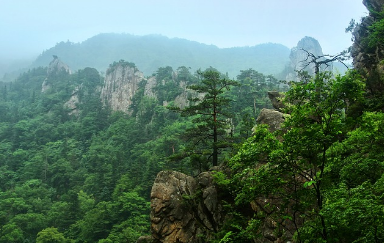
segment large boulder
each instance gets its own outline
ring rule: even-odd
[[[269,109],[264,109],[266,108],[262,109],[256,121],[258,125],[262,124],[266,124],[269,125],[269,130],[272,132],[276,131],[281,129],[281,126],[285,119],[283,113],[275,110]]]
[[[221,219],[221,206],[219,203],[217,189],[213,181],[212,172],[204,172],[195,178],[176,171],[161,171],[158,174],[153,185],[151,193],[151,230],[154,243],[162,242],[171,243],[201,242],[206,242],[210,236],[210,232],[217,232]]]
[[[268,96],[272,103],[273,108],[279,111],[282,111],[285,107],[284,103],[283,105],[283,100],[285,96],[285,94],[281,92],[275,91],[268,91]]]

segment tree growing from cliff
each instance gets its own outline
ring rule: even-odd
[[[328,242],[335,237],[335,231],[329,223],[330,219],[325,216],[329,209],[328,191],[335,186],[332,181],[335,171],[334,161],[330,148],[339,142],[345,135],[346,124],[348,120],[343,110],[348,108],[348,104],[361,97],[364,86],[357,76],[352,75],[332,77],[330,73],[320,73],[306,83],[294,83],[286,94],[286,100],[289,104],[287,110],[290,115],[286,119],[284,125],[287,130],[283,133],[278,131],[272,134],[264,126],[258,126],[254,132],[254,136],[247,141],[239,151],[237,155],[232,158],[229,164],[232,170],[232,180],[228,185],[233,188],[236,206],[243,208],[253,203],[258,212],[247,225],[243,225],[245,231],[249,231],[261,233],[262,222],[276,221],[276,237],[288,231],[296,238],[297,242]],[[253,219],[258,222],[255,229],[249,228]]]
[[[302,48],[300,50],[304,51],[306,54],[306,58],[303,60],[304,64],[303,68],[299,71],[302,71],[307,67],[312,64],[314,65],[314,71],[315,75],[319,75],[321,68],[324,65],[327,69],[333,62],[337,61],[341,63],[348,69],[348,66],[344,63],[348,58],[347,53],[348,55],[347,51],[344,51],[336,55],[316,55]]]
[[[180,112],[182,116],[190,117],[194,126],[186,130],[182,137],[186,139],[187,144],[181,154],[181,157],[189,157],[192,164],[198,165],[200,172],[207,165],[217,166],[221,150],[230,147],[230,143],[227,138],[230,136],[230,119],[231,115],[227,111],[231,100],[223,95],[227,91],[229,91],[232,86],[237,85],[237,82],[221,76],[219,72],[213,69],[209,69],[203,72],[198,70],[199,79],[201,79],[200,83],[189,86],[190,90],[195,91],[196,96],[189,99],[191,105],[183,109],[173,107],[172,110]],[[175,156],[172,158],[180,158],[180,156]]]

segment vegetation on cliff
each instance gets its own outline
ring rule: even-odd
[[[257,116],[263,108],[272,108],[267,96],[267,90],[282,91],[277,79],[250,69],[239,70],[236,83],[213,68],[193,74],[185,65],[174,70],[171,66],[158,68],[151,77],[141,79],[135,90],[129,112],[114,112],[100,100],[104,79],[94,67],[81,69],[72,74],[65,70],[48,72],[47,68],[39,67],[22,74],[13,82],[0,84],[0,242],[135,242],[139,236],[150,233],[150,216],[149,196],[154,179],[160,170],[176,170],[193,176],[212,165],[220,164],[222,169],[214,173],[220,205],[220,221],[207,219],[215,224],[209,238],[211,242],[271,242],[285,240],[297,242],[384,242],[384,159],[383,50],[383,13],[371,10],[370,24],[358,27],[354,32],[359,46],[355,53],[357,68],[340,77],[324,71],[291,83],[283,101],[284,121],[280,130],[273,131],[266,125],[259,125],[253,129]],[[185,202],[210,205],[206,199],[203,204],[198,197],[203,195],[202,191],[189,192]],[[135,68],[135,64],[121,60],[110,65],[111,70],[120,65]],[[206,182],[206,177],[198,177],[195,188]],[[65,50],[77,47],[66,43],[57,45]],[[174,112],[166,107],[176,107],[184,116]],[[192,148],[196,149],[188,156],[181,156]],[[193,143],[212,137],[211,142]],[[213,138],[217,135],[223,136],[223,141]],[[76,101],[74,106],[69,104],[70,99]],[[157,196],[163,194],[158,187]],[[213,155],[214,161],[206,163]]]
[[[174,71],[171,67],[158,68],[155,77],[156,81],[152,89],[156,96],[145,96],[146,79],[142,80],[132,100],[131,114],[111,111],[100,99],[103,78],[95,68],[84,68],[72,74],[66,71],[47,72],[47,68],[40,67],[26,72],[13,82],[0,84],[0,172],[0,242],[135,242],[140,235],[149,234],[149,196],[153,181],[157,173],[162,170],[171,169],[196,174],[198,170],[190,161],[174,162],[169,161],[168,157],[181,151],[185,146],[179,135],[194,123],[191,118],[181,116],[167,109],[164,105],[175,105],[174,99],[184,92],[183,85],[198,85],[199,75],[192,74],[187,67],[181,67]],[[262,108],[266,107],[267,89],[277,84],[271,76],[265,76],[253,70],[241,71],[237,81],[245,85],[230,91],[224,89],[225,96],[234,101],[239,113],[233,117],[234,137],[238,141],[245,139],[244,131],[250,131],[256,117]],[[263,83],[260,93],[254,92],[253,84],[257,81]],[[110,65],[132,65],[124,60]],[[74,99],[74,105],[68,105],[68,101]],[[226,75],[214,72],[222,77]],[[251,103],[253,108],[246,107]]]

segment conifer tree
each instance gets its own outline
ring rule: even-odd
[[[183,134],[183,138],[187,140],[187,145],[182,153],[184,157],[189,157],[192,164],[198,164],[201,170],[204,165],[212,164],[212,166],[218,166],[219,155],[222,149],[230,147],[230,143],[227,138],[230,137],[230,119],[231,115],[226,111],[231,100],[223,95],[225,92],[230,90],[231,86],[237,85],[238,83],[223,76],[216,70],[209,69],[203,72],[197,71],[201,80],[200,83],[189,86],[188,89],[195,91],[196,96],[189,99],[191,105],[183,109],[173,107],[172,110],[179,112],[183,116],[192,118],[193,127],[186,130],[185,134]]]

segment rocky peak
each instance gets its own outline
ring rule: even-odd
[[[133,64],[125,62],[120,61],[119,63],[115,63],[107,69],[106,74],[104,85],[101,92],[101,98],[104,104],[109,106],[114,111],[121,111],[129,114],[129,109],[132,103],[132,99],[138,89],[140,82],[144,80],[144,75]]]
[[[72,72],[67,64],[66,64],[59,59],[58,56],[54,55],[53,54],[53,58],[54,58],[49,64],[47,71],[47,78],[43,81],[42,86],[42,90],[40,91],[44,92],[51,88],[51,83],[50,85],[49,79],[53,77],[58,75],[63,72],[67,74],[71,74]]]
[[[315,73],[315,64],[309,63],[310,59],[308,59],[308,53],[310,53],[317,57],[318,56],[324,56],[322,49],[318,41],[314,38],[306,36],[298,42],[297,46],[292,49],[290,55],[290,62],[287,68],[286,73],[285,80],[290,81],[300,81],[297,75],[297,71],[307,71],[312,77]],[[331,71],[332,67],[331,66],[327,68],[323,67],[322,71],[327,71],[325,70]]]
[[[58,56],[54,55],[53,54],[53,58],[54,58],[49,64],[47,72],[48,76],[57,74],[63,71],[69,74],[73,73],[72,72],[67,64],[66,64],[59,59]]]

